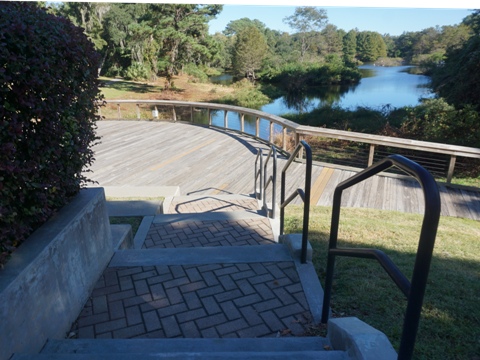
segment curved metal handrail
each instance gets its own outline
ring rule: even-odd
[[[270,150],[264,163],[264,172],[263,179],[264,183],[263,188],[263,206],[265,210],[266,208],[267,213],[269,212],[267,204],[266,196],[267,190],[270,184],[272,184],[272,204],[271,213],[269,217],[275,218],[276,214],[276,190],[277,168],[277,152],[275,147],[271,146]],[[267,168],[268,162],[272,157],[272,175],[268,176],[267,173]]]
[[[392,155],[339,184],[336,188],[334,194],[331,225],[322,316],[321,322],[325,324],[328,320],[331,292],[333,280],[333,274],[336,256],[344,256],[377,259],[388,273],[395,283],[407,297],[408,302],[405,314],[401,341],[397,359],[411,359],[413,352],[423,301],[434,245],[440,214],[440,198],[437,185],[431,174],[418,164],[400,155]],[[406,278],[392,261],[381,250],[371,249],[337,248],[338,231],[340,214],[342,191],[366,179],[387,169],[392,166],[396,166],[417,179],[423,190],[425,201],[425,209],[411,283]]]
[[[281,180],[281,194],[280,217],[280,235],[284,235],[284,229],[285,207],[294,199],[298,196],[302,198],[304,205],[303,224],[302,239],[301,262],[306,263],[307,252],[308,234],[309,221],[310,201],[312,167],[312,152],[308,143],[302,140],[289,158],[282,171]],[[298,189],[291,194],[287,199],[285,198],[286,184],[286,172],[289,167],[301,150],[305,150],[306,164],[306,172],[304,189]]]
[[[254,184],[254,190],[255,198],[259,200],[262,200],[263,194],[263,154],[262,149],[258,149],[257,152],[255,163]],[[258,180],[260,180],[260,186],[258,187],[257,188]],[[259,166],[256,165],[260,162]]]

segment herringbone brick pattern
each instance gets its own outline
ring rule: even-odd
[[[272,231],[268,219],[264,218],[257,219],[234,220],[214,221],[202,221],[178,222],[163,224],[152,224],[152,225],[146,237],[143,247],[148,248],[198,247],[213,246],[265,245],[274,243]]]
[[[207,196],[204,198],[194,199],[186,201],[184,200],[177,201],[174,199],[166,213],[173,213],[177,214],[184,213],[220,212],[228,211],[233,211],[258,210],[258,204],[257,200],[253,198],[239,199],[230,199],[232,200],[211,198]]]
[[[293,262],[278,262],[280,263],[220,264],[207,265],[107,268],[98,282],[95,289],[73,328],[79,338],[173,338],[178,337],[193,338],[259,337],[298,335],[304,333],[311,317],[303,290]]]

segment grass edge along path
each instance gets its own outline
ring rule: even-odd
[[[441,217],[437,235],[414,353],[414,359],[453,359],[480,360],[480,222],[461,218]],[[372,260],[337,257],[331,303],[334,317],[355,316],[386,334],[398,351],[406,305],[406,299],[377,262]],[[344,247],[370,247],[382,250],[394,261],[407,278],[411,278],[423,215],[367,209],[342,208],[341,213],[338,245]],[[331,209],[326,207],[313,207],[310,214],[309,239],[313,248],[313,264],[324,287],[327,248],[330,229]],[[286,208],[285,233],[301,233],[303,208],[299,205]]]

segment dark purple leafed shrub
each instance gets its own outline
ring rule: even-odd
[[[94,160],[91,146],[98,140],[95,134],[97,117],[95,101],[101,99],[97,74],[100,59],[93,46],[81,29],[71,24],[68,20],[51,15],[31,3],[11,2],[0,2],[0,9],[0,267],[6,261],[6,257],[37,227],[44,222],[58,209],[67,203],[88,180],[82,173]]]

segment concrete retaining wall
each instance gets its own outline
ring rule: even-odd
[[[48,338],[63,339],[88,298],[97,280],[113,255],[112,238],[103,188],[90,188],[81,190],[71,203],[60,210],[54,217],[35,232],[19,247],[0,274],[0,360],[8,359],[12,353],[38,353]]]

